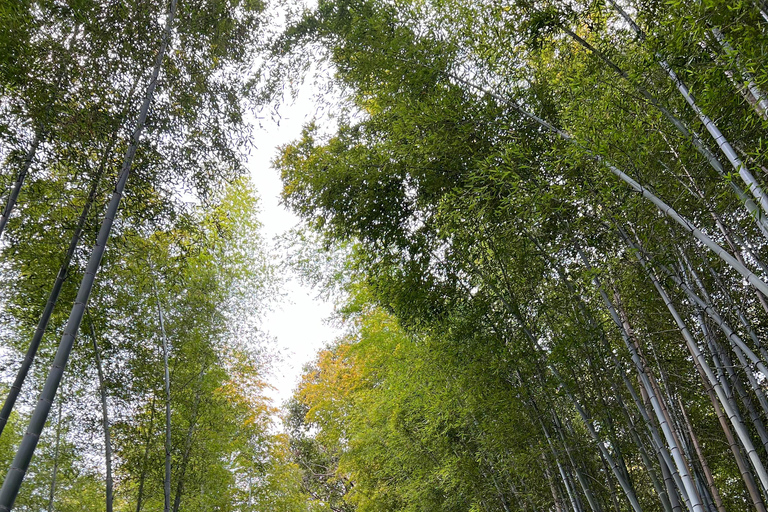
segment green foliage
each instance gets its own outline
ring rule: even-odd
[[[358,0],[322,3],[289,26],[279,48],[300,59],[324,57],[333,65],[348,113],[328,137],[314,124],[276,160],[284,180],[284,201],[328,242],[354,248],[347,314],[360,315],[352,334],[320,354],[298,391],[291,412],[312,427],[294,435],[302,457],[317,461],[352,483],[343,500],[364,510],[417,510],[672,509],[662,476],[670,467],[656,456],[678,443],[705,507],[746,510],[767,498],[736,465],[750,466],[737,449],[730,450],[714,407],[729,407],[744,417],[730,422],[747,432],[737,442],[768,455],[764,375],[749,361],[735,372],[727,361],[738,355],[731,328],[765,364],[768,355],[761,339],[768,312],[765,299],[719,258],[669,221],[666,213],[605,171],[608,162],[624,171],[764,277],[765,238],[733,185],[743,186],[725,157],[660,63],[667,63],[695,95],[696,107],[708,115],[752,171],[766,168],[761,148],[766,117],[757,100],[766,81],[754,55],[767,44],[759,3],[685,5],[676,3],[623,2],[643,32],[640,37],[612,4],[493,3],[460,1],[400,2]],[[361,325],[386,312],[401,331],[383,330],[377,334]],[[701,349],[716,382],[703,382],[691,354]],[[712,385],[744,391],[711,399],[705,391]],[[690,343],[670,314],[674,309],[693,337]],[[671,499],[685,504],[686,490],[673,486]],[[706,305],[706,311],[680,285],[686,282]],[[333,478],[309,483],[332,491]],[[751,471],[756,481],[763,464],[753,458]],[[648,280],[658,275],[667,300]],[[671,422],[675,435],[661,433],[661,422]],[[648,396],[666,404],[668,420]],[[687,428],[679,408],[696,418]],[[716,39],[716,28],[734,50]],[[650,267],[638,265],[637,255],[650,261]],[[640,375],[652,375],[656,389]]]

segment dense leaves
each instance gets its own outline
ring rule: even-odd
[[[298,58],[326,58],[351,110],[330,135],[310,125],[301,139],[284,148],[278,164],[283,174],[285,201],[332,245],[355,244],[353,302],[366,290],[351,336],[321,354],[296,395],[305,419],[316,428],[314,453],[332,452],[338,461],[334,475],[351,483],[343,501],[364,510],[647,510],[763,510],[768,489],[766,429],[765,270],[763,106],[766,76],[755,51],[768,43],[761,4],[678,3],[398,2],[364,1],[322,2],[290,27],[282,44]],[[394,326],[373,334],[368,325],[385,313]],[[336,488],[333,477],[326,479],[326,493]],[[334,462],[315,454],[319,465]]]

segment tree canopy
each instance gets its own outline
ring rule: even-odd
[[[768,7],[764,0],[687,2],[599,1],[338,0],[282,6],[254,0],[0,1],[0,323],[4,402],[0,410],[1,510],[36,510],[419,511],[765,511],[768,494],[768,205],[765,136],[768,125]],[[311,80],[328,80],[318,95],[332,118],[317,118],[273,160],[283,182],[282,202],[302,220],[279,264],[261,232],[257,192],[248,177],[247,156],[258,138],[255,108],[275,108],[284,91]],[[343,333],[307,364],[291,400],[279,407],[267,399],[273,359],[267,316],[287,272],[296,272],[322,296],[334,299]]]

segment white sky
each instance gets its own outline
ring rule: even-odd
[[[280,405],[289,398],[299,379],[303,365],[312,360],[319,349],[339,335],[340,331],[324,321],[333,313],[333,305],[318,298],[316,291],[301,285],[295,277],[283,275],[285,299],[264,317],[263,326],[277,341],[277,347],[282,356],[281,360],[275,367],[269,383],[276,388],[271,394],[275,405]],[[278,203],[282,186],[278,171],[272,168],[271,162],[277,154],[277,147],[295,140],[300,136],[303,125],[312,120],[316,111],[309,94],[302,94],[293,104],[289,101],[281,106],[279,123],[268,118],[260,120],[263,127],[254,131],[256,149],[252,153],[248,161],[254,183],[260,198],[261,209],[259,219],[263,225],[262,231],[263,237],[274,245],[275,238],[298,224],[299,219]]]

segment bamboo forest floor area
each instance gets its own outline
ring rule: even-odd
[[[269,4],[262,0],[0,0],[0,474],[0,512],[396,512],[766,512],[768,493],[768,3],[763,0],[336,0]],[[301,357],[282,346],[274,316],[290,294],[293,281],[331,310],[332,331],[314,327],[309,309],[288,309],[283,322],[304,327],[295,342],[312,352],[286,400],[274,400],[281,364],[301,365]],[[274,133],[291,103],[304,94],[301,130],[279,144]],[[280,177],[280,206],[271,206],[252,171]],[[283,214],[294,225],[276,230],[271,223]],[[270,156],[253,170],[253,152]]]

